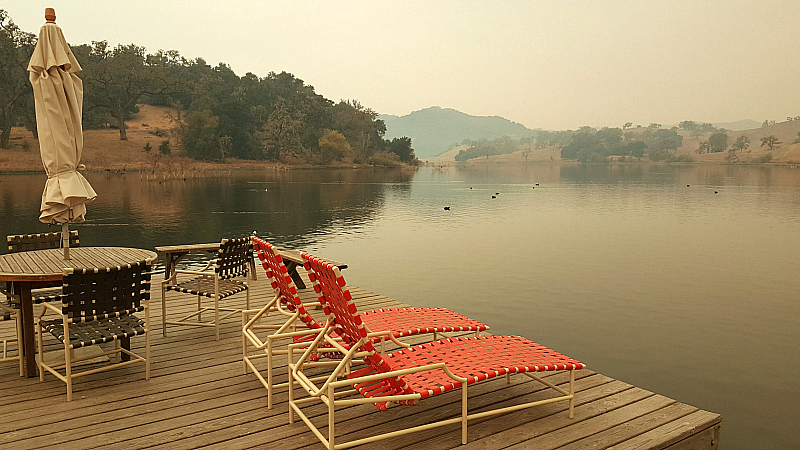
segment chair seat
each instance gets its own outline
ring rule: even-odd
[[[510,373],[538,372],[562,370],[577,370],[585,368],[584,364],[525,338],[517,336],[481,336],[445,339],[415,346],[409,349],[402,349],[382,356],[389,370],[399,370],[418,367],[441,362],[445,362],[449,370],[457,375],[468,379],[467,385]],[[405,392],[391,392],[386,390],[385,384],[364,383],[353,386],[366,397],[376,397],[406,393],[419,393],[422,399],[460,387],[460,383],[456,382],[441,370],[432,370],[412,373],[402,376],[401,380],[405,382],[406,388]],[[374,372],[374,368],[370,366],[351,373],[347,378],[352,378],[369,375]],[[379,409],[386,410],[386,404],[379,402],[375,404]]]
[[[59,285],[58,287],[37,289],[31,290],[32,300],[34,304],[39,304],[47,302],[60,302],[62,298],[62,289]]]
[[[199,277],[172,285],[166,285],[166,291],[170,290],[213,298],[215,294],[214,277]],[[247,286],[244,282],[231,279],[219,280],[219,293],[221,299],[246,290]]]
[[[73,348],[77,348],[111,341],[123,338],[145,334],[145,321],[132,314],[119,317],[113,317],[105,319],[87,322],[77,322],[69,324],[69,341]],[[43,329],[54,335],[59,341],[64,342],[64,327],[62,319],[41,322]]]
[[[403,337],[418,334],[439,332],[486,331],[488,326],[480,322],[446,308],[387,308],[368,311],[360,314],[362,321],[372,332],[390,330],[395,337]]]
[[[391,330],[391,334],[396,338],[428,333],[457,332],[480,332],[490,329],[487,325],[446,308],[432,307],[428,308],[387,308],[368,311],[360,314],[361,320],[371,332],[375,332]],[[295,343],[310,342],[314,340],[315,334],[293,337]],[[338,352],[327,352],[323,356],[335,359],[339,359],[344,356]],[[374,344],[382,341],[380,335],[371,339]],[[313,328],[321,328],[326,324],[325,320]],[[327,348],[328,344],[322,343],[318,347]],[[339,337],[338,333],[334,331],[331,337]],[[317,360],[319,355],[315,355],[311,358]]]

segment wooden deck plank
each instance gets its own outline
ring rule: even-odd
[[[626,450],[663,449],[678,450],[694,448],[712,448],[696,446],[696,442],[692,437],[702,433],[701,441],[708,440],[711,445],[716,446],[718,441],[713,438],[719,436],[719,430],[713,430],[721,421],[721,415],[701,410],[699,410],[656,429],[647,432],[614,446],[614,450]],[[702,432],[712,430],[707,434]]]
[[[241,320],[235,316],[222,323],[219,342],[210,328],[170,326],[167,338],[161,336],[161,280],[154,278],[151,290],[152,358],[151,380],[144,381],[144,364],[80,378],[74,386],[75,400],[67,404],[64,384],[48,374],[42,384],[36,379],[20,378],[15,364],[0,365],[0,448],[158,448],[173,449],[205,447],[230,449],[274,447],[282,449],[323,448],[303,423],[288,424],[286,388],[276,390],[274,409],[266,410],[266,391],[251,372],[244,376],[241,358]],[[576,372],[576,418],[567,418],[565,401],[469,422],[469,445],[461,446],[459,425],[443,427],[358,447],[363,448],[399,449],[430,448],[433,439],[440,448],[500,448],[543,444],[545,448],[655,448],[675,450],[715,448],[719,438],[720,416],[685,405],[586,369]],[[340,443],[370,435],[376,428],[406,427],[434,419],[458,416],[460,409],[460,393],[454,392],[429,398],[412,407],[398,407],[382,413],[370,404],[337,409],[337,438]],[[518,375],[508,384],[499,379],[470,386],[469,412],[544,398],[553,395],[533,381]],[[409,305],[355,286],[351,291],[361,311]],[[169,315],[185,315],[197,308],[194,296],[170,292],[167,299]],[[251,283],[251,308],[256,309],[273,298],[265,276]],[[321,404],[303,408],[320,426],[326,423],[326,409]],[[275,359],[275,382],[287,381],[285,355]],[[0,338],[12,338],[15,333],[12,322],[0,322]],[[244,307],[244,292],[225,300],[229,306]],[[565,373],[549,373],[544,376],[561,386],[567,381]],[[51,337],[45,339],[45,350],[59,351],[60,343]],[[317,301],[312,289],[299,291],[302,301]],[[413,344],[429,341],[431,335],[403,339]],[[273,313],[263,323],[282,323],[283,316]],[[133,350],[143,350],[144,339],[133,338]],[[322,310],[310,310],[315,319],[324,320]],[[265,368],[266,359],[256,363]]]
[[[578,440],[568,445],[561,447],[562,450],[589,450],[610,448],[621,442],[644,433],[697,411],[697,408],[684,404],[674,403],[661,409],[614,426],[604,431]]]

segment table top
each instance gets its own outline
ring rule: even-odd
[[[219,241],[214,243],[196,244],[187,244],[179,245],[163,246],[155,247],[156,252],[161,253],[185,253],[199,251],[205,251],[218,250],[220,246]]]
[[[0,255],[0,281],[57,281],[63,278],[63,268],[69,267],[78,268],[96,268],[120,266],[147,259],[155,260],[157,256],[155,252],[143,249],[116,247],[77,247],[69,249],[70,260],[64,261],[62,248],[12,253]]]

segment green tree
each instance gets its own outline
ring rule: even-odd
[[[162,59],[148,57],[145,53],[145,48],[134,44],[120,45],[110,50],[107,41],[93,41],[88,62],[83,64],[82,76],[84,81],[85,109],[90,113],[95,107],[108,111],[115,121],[119,129],[120,140],[127,140],[125,121],[130,114],[136,111],[136,104],[145,96],[159,97],[178,92],[184,86],[181,81],[168,76]]]
[[[33,34],[21,31],[5,10],[0,9],[0,148],[9,148],[11,128],[18,121],[27,115],[29,119],[32,115],[32,88],[28,79],[27,66],[35,46],[36,38]],[[26,120],[31,126],[35,125],[35,121]]]
[[[648,129],[643,134],[644,142],[646,143],[650,159],[654,161],[662,161],[670,158],[669,150],[675,150],[683,144],[683,137],[674,130],[660,129],[656,130]]]
[[[344,136],[340,132],[333,130],[325,130],[318,143],[319,149],[318,155],[314,160],[319,164],[327,164],[334,160],[340,160],[344,158],[348,158],[352,159],[353,152],[352,148]]]
[[[723,152],[727,147],[728,137],[727,133],[723,132],[715,132],[709,137],[708,141],[708,145],[710,152]]]
[[[170,155],[171,153],[171,149],[169,140],[163,140],[159,146],[159,150],[162,155]]]
[[[412,139],[408,137],[403,137],[399,138],[394,138],[390,141],[386,141],[387,152],[397,154],[401,161],[407,163],[413,163],[416,159],[412,145]]]
[[[353,148],[358,162],[365,162],[383,143],[383,136],[386,131],[385,123],[377,117],[377,112],[363,106],[356,100],[347,101],[342,100],[334,108],[333,117],[335,126],[347,139]]]
[[[287,101],[281,98],[268,118],[259,136],[262,137],[263,144],[267,157],[277,160],[281,160],[286,154],[299,154],[302,150],[300,135],[304,126],[304,116],[299,112],[291,108],[291,104]]]
[[[179,126],[179,136],[184,150],[189,157],[200,160],[224,161],[225,157],[220,137],[217,133],[218,118],[214,116],[210,110],[190,111],[185,114],[184,119]]]
[[[747,150],[749,152],[750,139],[746,136],[743,135],[738,137],[731,147],[735,151],[743,151]]]
[[[764,145],[768,146],[769,150],[772,151],[782,143],[778,139],[775,135],[769,135],[771,136],[761,138],[761,147],[765,146]]]

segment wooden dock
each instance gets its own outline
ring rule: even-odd
[[[0,363],[0,449],[64,448],[187,449],[202,447],[229,449],[259,448],[294,449],[323,447],[302,422],[287,424],[287,388],[278,389],[273,410],[266,409],[266,391],[252,373],[243,375],[241,329],[240,321],[232,318],[222,326],[220,340],[215,342],[213,329],[192,327],[170,327],[168,337],[162,338],[160,324],[160,276],[155,276],[152,289],[152,379],[145,381],[143,363],[78,379],[74,387],[74,400],[67,404],[65,384],[50,375],[42,383],[36,378],[20,378],[15,363]],[[712,449],[718,446],[722,417],[588,370],[576,371],[576,405],[574,418],[569,420],[564,401],[470,422],[468,445],[461,445],[459,424],[357,447],[387,449],[498,449],[502,448],[571,449]],[[454,417],[460,415],[459,390],[424,400],[418,406],[394,408],[382,413],[370,404],[336,410],[338,443],[367,436],[374,426],[387,431],[400,422],[405,428],[419,423],[421,419]],[[482,382],[470,388],[470,412],[544,398],[548,394],[525,376],[515,376],[509,385],[502,381]],[[360,309],[410,306],[378,294],[350,286]],[[259,274],[259,280],[251,283],[251,308],[261,307],[273,296],[265,275]],[[194,297],[170,292],[167,297],[170,315],[189,311],[197,305]],[[13,322],[0,322],[0,339],[13,339]],[[277,383],[287,380],[285,357],[278,357]],[[323,425],[326,411],[320,406],[307,408]],[[564,374],[551,374],[547,379],[558,385],[569,381]],[[46,348],[57,352],[60,344],[54,339],[45,339]],[[132,338],[133,350],[143,349],[144,339]],[[301,298],[312,302],[313,290],[301,290]],[[243,293],[227,300],[243,307]]]

